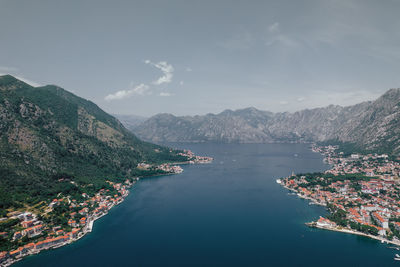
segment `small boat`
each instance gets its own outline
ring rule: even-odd
[[[400,258],[399,254],[395,254],[396,257]]]
[[[281,180],[279,179],[278,179],[275,181],[279,184],[281,184]]]
[[[396,261],[400,260],[400,258],[394,258],[394,260],[398,260]]]

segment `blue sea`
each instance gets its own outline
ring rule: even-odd
[[[307,144],[173,144],[174,147],[192,149],[196,154],[214,157],[214,163],[199,165],[185,165],[183,174],[142,179],[131,189],[131,193],[122,204],[112,209],[109,214],[95,222],[93,232],[73,244],[54,250],[46,251],[18,262],[15,266],[191,266],[383,266],[400,265],[400,263],[393,260],[395,253],[400,253],[375,240],[348,234],[308,228],[304,223],[326,214],[326,210],[294,195],[276,183],[276,179],[291,174],[326,170],[329,166],[323,163],[321,155],[312,152]]]

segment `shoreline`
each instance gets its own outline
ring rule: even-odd
[[[120,202],[116,204],[111,205],[108,210],[107,210],[103,213],[97,216],[91,217],[89,217],[89,219],[87,223],[82,229],[82,231],[77,234],[77,237],[69,239],[69,240],[56,245],[45,248],[39,249],[40,250],[35,249],[25,254],[12,259],[12,258],[7,260],[4,262],[0,263],[0,266],[8,267],[15,263],[20,261],[30,256],[36,255],[43,251],[47,250],[51,250],[59,248],[73,243],[79,240],[85,236],[89,233],[91,233],[93,229],[94,223],[97,220],[108,214],[109,210],[110,210],[114,207],[122,203],[129,194],[130,192],[131,191],[127,190],[126,194],[123,195],[123,200]],[[136,181],[135,180],[130,187],[128,188],[132,188],[136,183]]]
[[[297,190],[290,188],[285,185],[281,184],[282,183],[276,182],[286,189],[296,194],[299,198],[307,200],[310,200],[309,205],[317,205],[321,206],[326,207],[327,205],[323,203],[321,203],[310,197],[305,196],[300,194]],[[278,178],[277,181],[279,180]]]
[[[136,178],[128,187],[125,194],[122,196],[122,200],[109,206],[108,209],[101,214],[96,216],[88,216],[88,220],[76,237],[72,237],[67,241],[47,247],[39,249],[34,249],[21,255],[19,255],[14,258],[10,258],[5,261],[0,263],[0,267],[7,267],[26,258],[30,256],[36,255],[43,251],[48,250],[56,249],[73,243],[77,241],[93,231],[94,223],[97,220],[108,214],[111,209],[116,206],[124,202],[126,198],[130,193],[130,189],[141,179],[157,177],[180,174],[183,172],[178,172],[176,173],[172,172],[166,173],[161,174],[157,174],[146,176],[141,176]],[[167,163],[170,164],[178,165],[201,164],[206,164],[212,162],[197,162],[185,161],[187,162]]]
[[[400,246],[400,240],[398,241],[388,240],[388,239],[377,236],[372,235],[363,233],[364,232],[357,231],[353,229],[343,228],[337,227],[321,226],[316,224],[318,223],[314,222],[309,222],[311,223],[305,223],[308,227],[315,228],[332,231],[345,233],[362,236],[381,241],[381,243],[394,244],[392,245]]]
[[[309,222],[303,223],[306,225],[311,228],[315,228],[337,232],[345,233],[350,234],[362,236],[373,239],[381,241],[383,243],[392,244],[400,247],[400,240],[396,241],[391,240],[378,236],[376,236],[364,233],[353,229],[340,227],[322,226],[318,225],[316,221],[311,221],[313,222]],[[296,193],[296,196],[302,199],[309,200],[310,200],[309,205],[313,204],[325,207],[328,205],[321,203],[320,203],[309,197],[304,196],[300,194],[294,189],[288,187],[278,182],[279,178],[278,180],[277,178],[277,183],[282,185],[285,189],[287,189],[292,192]]]
[[[397,249],[400,249],[400,238],[395,237],[391,240],[384,234],[373,235],[369,233],[362,232],[358,230],[353,229],[348,226],[343,227],[335,224],[322,224],[316,221],[311,221],[304,224],[312,228],[316,228],[338,232],[362,236],[380,241],[383,243],[391,244],[397,246]],[[291,188],[283,181],[287,179],[291,176],[289,176],[285,178],[276,179],[276,182],[281,186],[288,190],[292,194],[296,194],[298,198],[309,200],[308,205],[317,205],[327,207],[329,203],[326,201],[321,203],[320,200],[311,196],[307,196],[306,194],[303,194],[301,190],[297,190],[296,188]],[[314,147],[312,147],[312,151],[319,154],[323,155],[323,161],[331,168],[327,170],[330,171],[333,167],[331,163],[328,159],[330,159],[325,154],[317,150],[314,150]]]

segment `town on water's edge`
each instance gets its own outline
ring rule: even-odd
[[[92,231],[94,221],[107,214],[112,207],[121,203],[129,193],[128,189],[134,185],[141,177],[136,177],[127,180],[123,183],[115,183],[108,181],[109,189],[103,189],[90,195],[83,192],[81,200],[72,199],[68,196],[59,195],[57,199],[49,200],[43,213],[38,213],[33,211],[23,210],[14,211],[5,218],[0,218],[1,222],[8,221],[10,226],[9,230],[5,232],[0,232],[0,237],[15,243],[14,250],[0,252],[0,266],[8,266],[16,262],[29,255],[38,254],[41,250],[54,249],[69,244],[81,238],[86,234]],[[137,168],[147,170],[153,168],[164,171],[164,174],[178,174],[183,172],[183,168],[178,165],[166,163],[156,166],[143,162],[138,164]],[[188,162],[182,162],[182,164],[194,164],[209,163],[214,159],[210,157],[198,156],[189,150],[184,150],[180,155],[188,158]],[[46,223],[43,219],[44,216],[57,216],[57,223]],[[76,186],[77,184],[72,181],[70,182]]]
[[[295,174],[285,178],[276,180],[280,184],[294,192],[300,197],[310,200],[310,204],[326,206],[329,212],[327,218],[321,217],[316,221],[306,224],[312,227],[366,236],[375,239],[400,246],[400,168],[399,159],[392,158],[385,154],[356,154],[346,155],[339,151],[339,146],[313,146],[313,151],[321,153],[325,156],[324,160],[333,167],[323,173]],[[395,260],[400,260],[397,254]]]

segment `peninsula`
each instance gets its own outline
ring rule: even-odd
[[[286,188],[296,193],[301,198],[309,199],[311,203],[326,206],[329,212],[327,218],[321,217],[316,221],[306,224],[312,227],[366,236],[389,243],[400,245],[400,167],[399,158],[391,157],[385,154],[353,154],[347,155],[339,150],[339,146],[313,146],[313,151],[324,154],[326,162],[331,165],[331,169],[321,173],[293,174],[288,177],[276,180]]]
[[[0,266],[9,266],[27,256],[37,254],[44,250],[53,249],[69,244],[81,238],[92,231],[94,221],[107,214],[110,209],[121,203],[129,193],[128,189],[134,185],[141,177],[126,179],[124,183],[117,183],[110,181],[106,181],[108,185],[96,192],[88,193],[83,193],[79,196],[73,196],[60,193],[57,198],[43,202],[34,212],[22,209],[9,213],[7,217],[0,219],[0,235],[3,240],[3,247],[7,243],[11,250],[0,252]],[[143,170],[149,170],[153,169],[163,172],[158,175],[177,174],[182,173],[183,169],[178,165],[166,163],[155,166],[147,163],[140,163],[137,167]],[[185,150],[179,154],[189,160],[181,164],[195,164],[210,163],[213,159],[210,157],[197,156],[189,150]],[[77,186],[72,180],[71,184]]]

